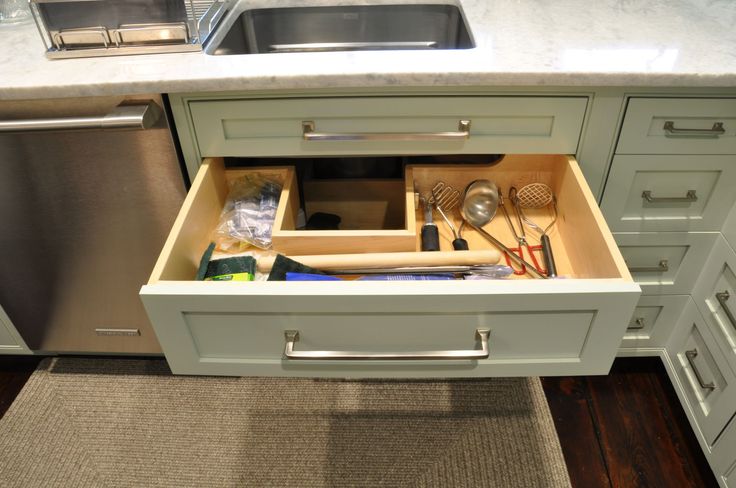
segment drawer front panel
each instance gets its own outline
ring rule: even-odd
[[[628,104],[625,117],[616,152],[620,154],[736,154],[736,99],[708,99],[704,98],[682,99],[652,98],[632,98]]]
[[[632,317],[629,323],[621,345],[622,348],[664,348],[689,299],[688,295],[672,295],[654,296],[642,296],[639,301]]]
[[[711,464],[713,465],[716,476],[721,478],[726,487],[736,487],[736,420],[732,420],[718,439],[713,447],[711,455],[712,459]]]
[[[174,296],[170,293],[160,296],[144,293],[143,298],[173,372],[183,374],[270,375],[360,377],[511,376],[592,372],[605,373],[609,368],[625,325],[619,320],[621,308],[631,310],[637,294],[614,293],[592,293],[582,296],[576,293],[493,293],[494,283],[457,282],[455,294],[448,294],[446,287],[422,285],[425,293],[413,296],[401,291],[406,285],[391,283],[352,283],[363,288],[356,296],[344,295],[356,289],[340,283],[310,283],[312,294],[284,295],[284,289],[298,290],[297,283],[263,283],[271,292],[253,289],[255,296],[230,296],[224,291],[215,296]],[[479,349],[476,329],[490,329],[490,354],[487,359],[471,360],[414,359],[410,360],[283,360],[286,330],[299,331],[295,351],[350,351],[360,354],[457,350],[470,351]],[[234,290],[228,283],[218,283],[223,290]],[[207,287],[208,283],[195,283]]]
[[[696,303],[711,329],[721,350],[727,359],[732,371],[736,374],[736,254],[723,239],[719,237],[692,295]]]
[[[719,234],[715,233],[614,233],[614,237],[634,279],[639,284],[644,295],[656,295],[663,294],[674,295],[691,293],[712,248]]]
[[[736,181],[736,156],[615,156],[602,201],[601,208],[613,231],[719,231],[736,199],[732,189]]]
[[[366,97],[354,98],[200,101],[194,101],[189,104],[201,156],[268,156],[369,154],[375,155],[473,153],[569,154],[576,152],[587,103],[584,97]],[[305,140],[303,122],[312,122],[314,133],[331,140]],[[441,136],[449,132],[462,132],[460,120],[470,120],[469,137]]]
[[[696,308],[691,303],[682,319],[687,321],[682,329],[682,335],[674,339],[675,346],[670,352],[677,376],[699,427],[708,445],[712,445],[734,413],[734,405],[736,405],[736,378],[726,365],[713,337]]]

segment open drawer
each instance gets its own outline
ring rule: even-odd
[[[573,157],[510,155],[494,166],[419,166],[411,168],[418,189],[408,184],[407,191],[427,191],[420,187],[438,178],[458,188],[477,178],[493,179],[505,193],[511,183],[520,186],[533,181],[548,183],[557,196],[559,217],[550,234],[560,279],[455,280],[451,281],[241,282],[192,281],[226,198],[228,174],[221,159],[205,159],[147,285],[143,287],[140,294],[173,373],[185,374],[317,376],[332,377],[446,377],[604,374],[609,370],[639,296],[640,288],[634,283],[577,164]],[[507,245],[514,241],[500,212],[485,229]],[[475,230],[466,228],[464,235],[472,250],[492,248]],[[440,223],[442,249],[451,250],[447,228]],[[415,230],[423,224],[420,210],[413,215]]]

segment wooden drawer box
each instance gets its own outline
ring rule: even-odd
[[[639,301],[630,320],[620,348],[634,348],[638,349],[653,348],[664,348],[689,299],[687,295],[656,295],[652,296],[642,296]]]
[[[736,156],[616,156],[613,161],[601,206],[603,212],[612,229],[617,232],[646,231],[719,231],[736,199],[736,192],[732,191],[736,183]]]
[[[633,98],[629,100],[624,121],[616,151],[617,154],[736,154],[736,99],[732,98]]]
[[[687,404],[708,446],[712,446],[731,418],[734,414],[736,402],[736,377],[726,364],[713,336],[695,305],[690,301],[667,348],[668,354],[675,370],[675,378],[679,384],[677,386],[684,395]]]
[[[572,154],[576,152],[587,103],[586,97],[370,97],[209,100],[188,102],[189,114],[201,156],[323,156],[359,153],[366,155],[442,154],[485,154],[491,146],[495,153],[554,154]],[[468,121],[468,127],[462,127],[461,121]]]
[[[632,276],[645,295],[675,294],[690,294],[715,242],[720,237],[717,232],[701,233],[669,232],[671,233],[613,233],[616,241]]]
[[[458,188],[474,179],[488,177],[503,185],[542,181],[550,183],[558,198],[559,220],[550,234],[560,274],[568,279],[547,280],[531,279],[467,281],[379,282],[202,282],[192,281],[225,197],[222,188],[210,182],[225,178],[220,160],[205,160],[146,287],[140,293],[173,372],[185,374],[266,375],[356,377],[449,377],[578,374],[601,374],[608,371],[639,295],[639,288],[631,279],[611,235],[575,160],[566,156],[508,156],[496,166],[412,168],[418,185],[439,177]],[[447,350],[471,351],[485,348],[478,331],[490,330],[487,358],[460,360],[436,357]],[[512,244],[506,224],[499,215],[485,229],[503,241]],[[472,249],[491,248],[474,230],[466,229],[464,235]],[[292,359],[285,356],[289,349],[319,355],[319,360]],[[364,358],[332,360],[321,353],[339,352]],[[410,354],[412,360],[396,360],[384,356],[399,353]],[[441,224],[443,246],[449,246],[447,229]],[[369,354],[383,354],[385,359],[363,360]]]
[[[726,358],[732,371],[736,374],[736,254],[723,238],[719,237],[709,256],[693,292],[693,298],[710,328],[722,353]],[[733,410],[736,412],[736,403]]]

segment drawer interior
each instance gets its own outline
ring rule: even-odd
[[[579,279],[631,279],[602,216],[574,158],[561,155],[507,155],[499,163],[486,165],[468,164],[435,164],[409,165],[404,168],[404,177],[399,183],[403,189],[396,202],[374,205],[373,221],[359,225],[388,227],[387,221],[393,219],[393,227],[404,221],[401,229],[348,229],[336,231],[294,231],[300,199],[290,184],[296,181],[292,167],[267,167],[243,169],[226,169],[221,158],[205,159],[149,281],[193,281],[203,253],[209,243],[228,194],[228,182],[246,171],[259,171],[284,183],[274,230],[274,250],[291,256],[315,253],[315,247],[308,237],[319,238],[324,244],[325,236],[314,232],[330,232],[332,238],[354,235],[362,239],[352,252],[369,252],[363,242],[379,237],[388,237],[402,240],[410,239],[412,251],[420,249],[419,230],[424,223],[423,211],[415,205],[415,193],[426,194],[439,180],[462,192],[471,181],[484,178],[496,182],[505,197],[511,185],[519,189],[529,183],[540,182],[550,186],[557,199],[558,220],[549,232],[559,277]],[[344,206],[367,209],[358,196],[376,189],[398,188],[396,180],[388,184],[379,180],[367,181],[325,180],[304,186],[304,205],[308,210],[311,201],[324,211]],[[500,208],[495,217],[484,229],[509,247],[517,245]],[[467,225],[462,234],[473,250],[494,249],[493,245]],[[525,214],[544,229],[554,215],[549,207],[530,209]],[[436,211],[433,217],[440,232],[441,249],[451,251],[452,233]],[[539,235],[525,225],[525,231],[531,244],[538,244]],[[459,208],[447,214],[458,228],[461,222]],[[278,233],[293,239],[286,247],[277,240]],[[506,206],[515,222],[515,213],[507,200]],[[393,209],[390,217],[385,218],[386,209]],[[514,278],[527,280],[528,274]],[[538,261],[543,262],[539,252]]]

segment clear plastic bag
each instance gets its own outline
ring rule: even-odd
[[[278,182],[258,175],[247,175],[233,182],[219,221],[214,233],[214,239],[219,250],[226,251],[239,251],[249,244],[262,249],[270,248],[274,222],[282,187]]]

